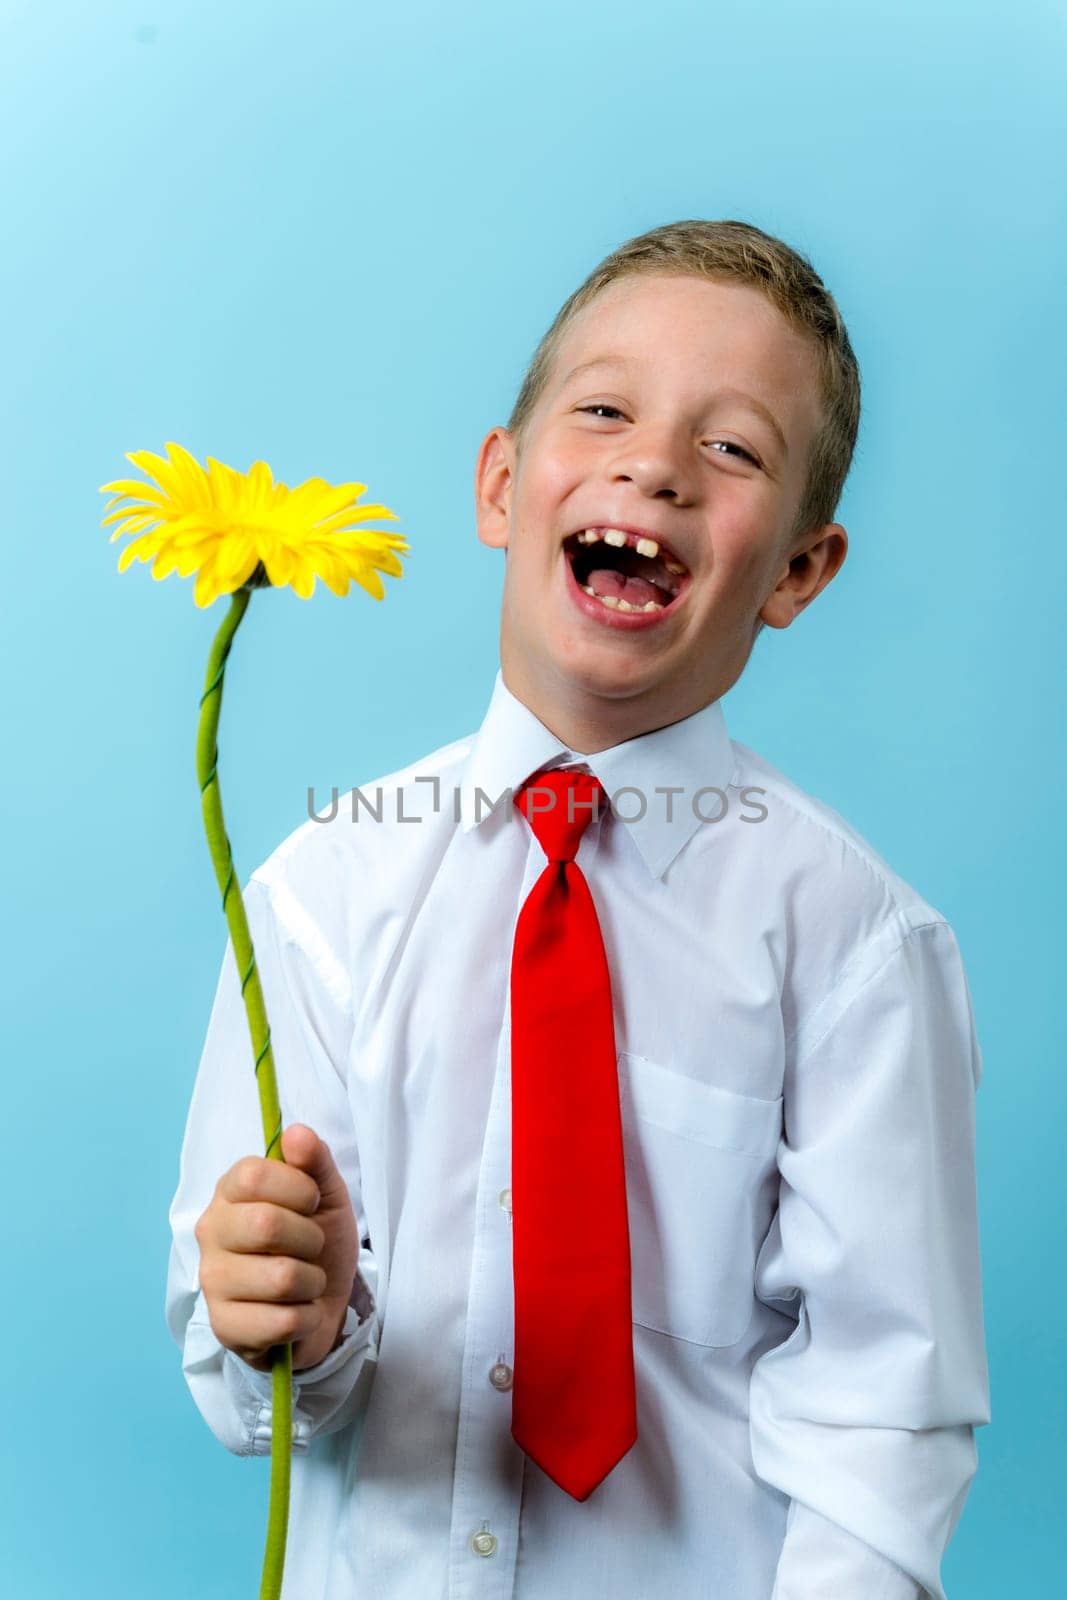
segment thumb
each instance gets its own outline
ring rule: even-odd
[[[303,1124],[292,1124],[283,1131],[281,1142],[282,1153],[285,1162],[307,1173],[316,1183],[320,1192],[320,1206],[335,1203],[343,1196],[348,1197],[347,1187],[327,1143],[318,1137],[311,1128]]]

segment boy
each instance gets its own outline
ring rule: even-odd
[[[312,816],[253,875],[246,893],[278,1062],[285,1164],[267,1161],[233,952],[224,961],[182,1152],[166,1310],[194,1399],[214,1432],[236,1454],[269,1451],[271,1345],[293,1340],[295,1438],[286,1594],[301,1600],[722,1596],[729,1600],[944,1600],[939,1567],[976,1468],[974,1429],[989,1419],[975,1202],[974,1095],[982,1067],[966,980],[952,928],[840,817],[727,733],[721,705],[764,625],[785,629],[841,569],[848,541],[834,514],[859,427],[859,375],[838,309],[807,261],[741,221],[669,224],[620,247],[565,304],[534,358],[509,423],[482,441],[475,479],[479,539],[506,552],[499,672],[482,729]]]

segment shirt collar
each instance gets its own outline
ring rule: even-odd
[[[735,756],[719,700],[672,724],[587,755],[568,749],[506,686],[498,668],[489,707],[459,773],[461,828],[467,833],[494,814],[494,804],[507,789],[513,792],[532,774],[549,765],[587,765],[612,797],[618,795],[616,818],[626,826],[651,875],[660,877],[704,820],[710,820],[723,801],[697,791],[714,788],[725,791],[735,776]],[[655,792],[670,786],[682,791],[671,795]]]

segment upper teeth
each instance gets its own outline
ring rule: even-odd
[[[623,530],[612,528],[594,529],[581,530],[577,535],[578,542],[587,543],[602,541],[614,547],[622,547],[628,544],[644,557],[653,558],[659,554],[660,546],[656,539],[630,534]],[[664,561],[668,570],[675,573],[683,573],[687,570],[682,564],[665,557]]]

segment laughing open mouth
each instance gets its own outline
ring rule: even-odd
[[[689,576],[686,568],[660,541],[608,527],[583,529],[564,540],[564,549],[579,587],[609,608],[627,612],[653,612],[665,610],[685,585]]]

